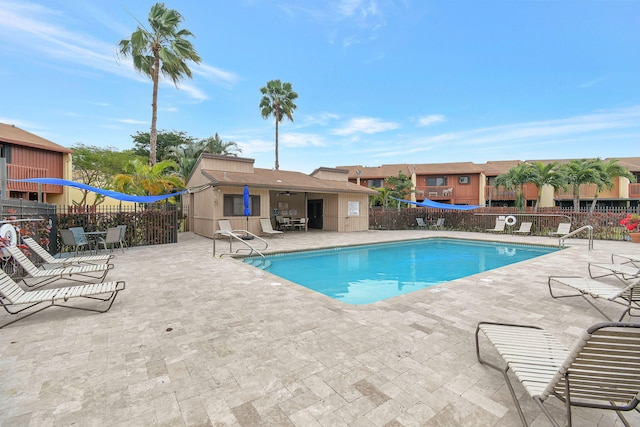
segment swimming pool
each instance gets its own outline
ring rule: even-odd
[[[409,241],[345,247],[270,255],[266,256],[268,267],[266,271],[303,286],[349,304],[367,304],[415,291],[456,279],[518,262],[557,251],[557,247],[512,244],[455,239],[434,238]],[[257,258],[245,258],[246,263],[259,263]]]

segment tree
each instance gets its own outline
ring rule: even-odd
[[[597,188],[589,211],[594,213],[600,191],[605,188],[610,189],[614,187],[614,178],[619,177],[624,177],[632,180],[634,177],[627,168],[619,164],[617,159],[610,159],[606,162],[598,158],[599,159],[594,159],[594,163],[599,164],[600,176],[599,183],[596,183]]]
[[[570,187],[573,195],[574,212],[579,212],[580,208],[580,187],[585,184],[594,184],[598,185],[602,179],[602,167],[592,159],[572,159],[567,163],[562,165],[560,169],[563,175],[563,188]]]
[[[150,145],[149,166],[156,165],[157,119],[157,102],[160,71],[164,77],[171,79],[176,87],[179,81],[185,76],[191,78],[192,74],[187,62],[191,61],[197,64],[202,61],[192,44],[187,38],[194,36],[190,31],[178,28],[183,20],[182,15],[175,10],[166,8],[164,3],[157,3],[151,7],[148,19],[150,29],[146,29],[140,24],[132,34],[130,39],[124,39],[119,42],[119,55],[123,57],[132,57],[134,69],[147,76],[153,81],[152,104],[152,115],[150,131]]]
[[[283,83],[279,80],[270,80],[265,87],[259,89],[263,96],[259,105],[263,119],[266,119],[273,115],[275,118],[275,169],[279,170],[278,143],[278,124],[286,117],[293,122],[293,112],[297,107],[293,101],[298,97],[297,93],[293,91],[291,83],[287,82]]]
[[[121,172],[130,161],[136,158],[133,150],[119,151],[111,147],[104,148],[77,143],[73,147],[73,171],[74,179],[92,187],[107,189],[113,189],[113,177],[117,174]],[[90,190],[80,190],[83,196],[80,202],[73,201],[74,204],[84,206],[88,204]],[[96,193],[93,202],[93,206],[101,204],[104,200],[104,196]]]
[[[528,182],[533,182],[534,174],[533,166],[526,162],[524,162],[510,168],[505,174],[498,175],[496,178],[496,185],[504,187],[509,190],[516,189],[516,202],[515,204],[516,208],[520,209],[524,208],[525,203],[524,198],[524,185]]]
[[[178,166],[178,171],[182,176],[186,180],[195,166],[200,155],[204,150],[204,144],[203,139],[199,141],[190,141],[179,146],[174,146],[169,148],[169,156],[175,161]]]
[[[139,160],[133,160],[127,165],[125,174],[119,174],[115,177],[114,186],[117,191],[133,195],[157,195],[168,194],[177,189],[181,189],[185,188],[185,183],[183,178],[176,173],[178,166],[173,160],[165,160],[153,165],[147,165]]]
[[[175,147],[183,145],[187,145],[196,141],[197,139],[188,135],[185,131],[170,131],[162,130],[157,133],[156,146],[156,157],[158,161],[169,159],[171,150]],[[132,136],[135,148],[135,154],[149,158],[150,154],[150,136],[149,132],[139,132]]]
[[[385,180],[385,184],[389,186],[390,190],[388,196],[393,198],[400,199],[407,199],[407,198],[413,190],[413,185],[410,177],[405,174],[401,171],[399,171],[398,176],[394,177],[394,176],[387,177]],[[390,203],[394,206],[399,206],[399,201],[391,199],[393,200]]]
[[[553,187],[554,191],[562,186],[562,175],[558,168],[558,163],[556,162],[547,163],[546,165],[539,161],[532,164],[531,170],[532,174],[529,181],[537,186],[538,190],[537,198],[534,211],[537,212],[540,204],[543,188],[546,185]]]
[[[204,146],[203,152],[220,155],[227,156],[236,156],[243,151],[242,150],[235,141],[224,142],[219,136],[217,132],[214,137],[209,137],[201,140]]]

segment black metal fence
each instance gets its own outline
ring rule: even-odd
[[[512,227],[505,227],[505,234],[517,230],[521,222],[532,222],[531,235],[544,235],[557,230],[559,222],[571,222],[573,231],[585,225],[592,225],[595,239],[604,240],[628,240],[628,235],[625,228],[619,222],[629,213],[640,213],[640,208],[610,208],[596,209],[593,213],[586,209],[574,213],[573,208],[563,209],[558,207],[540,209],[535,213],[532,207],[521,211],[514,208],[481,208],[469,211],[463,211],[427,208],[390,208],[372,207],[369,212],[369,223],[371,229],[382,229],[399,230],[417,228],[417,217],[434,222],[439,218],[445,218],[444,228],[449,230],[482,232],[495,227],[497,217],[512,215],[516,217],[516,224]]]
[[[184,221],[184,214],[181,206],[167,203],[147,204],[139,204],[128,206],[58,206],[50,204],[19,200],[0,200],[0,221],[10,222],[15,226],[19,227],[22,235],[29,235],[36,236],[39,243],[44,246],[48,245],[49,251],[53,254],[62,251],[61,243],[58,237],[58,229],[73,227],[82,227],[87,231],[100,231],[118,225],[126,225],[125,243],[130,246],[168,244],[177,242],[177,234]]]

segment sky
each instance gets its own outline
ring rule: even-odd
[[[298,96],[292,122],[285,119],[279,127],[279,169],[310,173],[318,167],[412,163],[484,162],[495,160],[530,160],[597,157],[640,157],[640,0],[243,0],[229,1],[176,0],[164,2],[183,16],[181,27],[193,32],[192,42],[203,62],[189,65],[194,76],[175,85],[170,81],[160,82],[157,130],[184,132],[193,138],[206,138],[218,133],[224,141],[235,141],[242,150],[239,156],[255,159],[255,168],[275,167],[275,118],[262,119],[260,112],[261,87],[274,78],[291,83]],[[0,123],[12,124],[68,148],[80,144],[123,150],[133,148],[132,135],[150,130],[152,82],[134,70],[129,59],[117,55],[118,41],[129,38],[139,25],[145,25],[153,1],[133,0],[0,0]]]

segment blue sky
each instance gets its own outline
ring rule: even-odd
[[[260,88],[273,79],[291,82],[299,96],[293,122],[285,121],[280,126],[280,168],[308,173],[319,167],[403,163],[484,162],[491,160],[640,156],[640,0],[257,0],[219,1],[184,0],[164,2],[184,15],[183,26],[195,34],[193,42],[203,62],[191,67],[195,78],[182,81],[178,89],[169,81],[160,85],[158,129],[182,131],[199,139],[219,134],[223,140],[238,142],[243,156],[256,159],[255,167],[274,167],[274,119],[263,120],[259,112]],[[116,60],[116,44],[136,30],[136,18],[145,24],[153,1],[51,0],[0,0],[0,119],[68,147],[76,143],[125,149],[133,147],[131,135],[150,130],[152,82],[135,72],[127,60]]]

